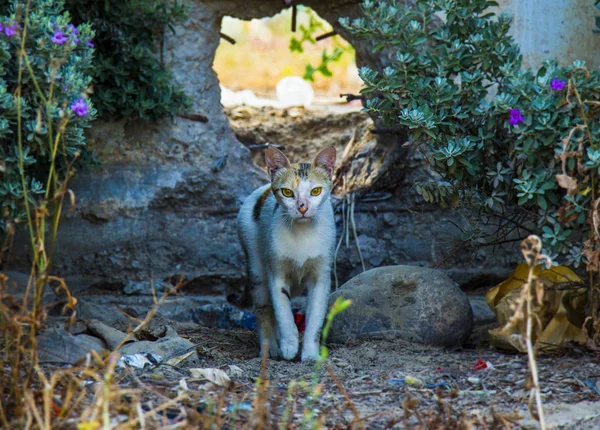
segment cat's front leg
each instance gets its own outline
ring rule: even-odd
[[[320,273],[316,283],[308,288],[308,295],[306,315],[307,319],[304,337],[301,357],[302,361],[311,360],[317,360],[320,355],[320,335],[328,304],[328,298],[330,291],[330,270],[324,269]]]
[[[270,283],[271,298],[279,331],[279,349],[284,359],[289,360],[294,359],[298,351],[299,344],[298,341],[298,331],[294,319],[291,307],[289,286],[287,286],[283,277],[275,276]]]

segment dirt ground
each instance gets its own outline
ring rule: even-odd
[[[192,323],[178,323],[159,317],[148,325],[151,332],[167,324],[194,344],[200,362],[190,363],[184,361],[176,365],[160,365],[142,370],[121,370],[119,387],[144,388],[151,399],[157,393],[172,398],[181,386],[181,380],[186,378],[188,390],[199,393],[197,411],[204,413],[221,409],[221,428],[256,428],[257,396],[261,396],[258,383],[262,377],[268,381],[265,396],[268,414],[263,428],[291,428],[284,423],[291,422],[295,428],[304,428],[307,411],[315,413],[327,428],[363,428],[376,429],[399,428],[539,428],[527,411],[528,395],[528,368],[526,355],[506,354],[491,348],[487,343],[487,332],[493,325],[477,326],[469,342],[462,349],[450,350],[392,340],[372,340],[346,345],[329,345],[329,357],[320,371],[315,371],[315,364],[269,360],[260,360],[257,333],[243,329],[221,329],[202,327]],[[600,384],[600,357],[580,348],[570,348],[551,355],[540,356],[538,361],[546,420],[550,428],[579,429],[600,429],[600,396],[597,391]],[[189,367],[222,369],[230,376],[232,383],[227,387],[209,384],[204,380],[190,378]],[[492,366],[478,371],[475,365],[482,360]],[[425,385],[405,383],[409,377],[417,378]],[[313,380],[318,383],[315,396],[310,384]],[[123,330],[125,323],[112,325]],[[177,421],[177,415],[174,411],[170,419]]]
[[[417,401],[416,410],[422,414],[425,422],[429,414],[437,415],[438,401],[437,390],[409,386],[396,380],[410,376],[417,378],[427,384],[448,383],[449,391],[440,391],[456,417],[461,413],[477,422],[478,417],[492,418],[492,410],[504,414],[515,414],[514,421],[535,426],[527,411],[528,393],[526,389],[528,370],[526,356],[504,354],[486,346],[484,333],[487,327],[479,327],[472,337],[472,342],[462,349],[454,351],[396,341],[369,341],[346,346],[332,346],[326,366],[331,369],[368,428],[404,428],[403,404],[409,397]],[[556,355],[539,357],[541,387],[549,425],[578,429],[600,427],[600,397],[585,382],[600,383],[599,357],[573,349]],[[258,341],[253,332],[235,330],[192,330],[183,330],[182,335],[197,343],[202,367],[216,367],[226,369],[228,365],[237,365],[243,371],[236,381],[242,391],[251,390],[261,371],[261,360],[258,356]],[[323,391],[317,407],[326,414],[326,424],[333,427],[357,424],[350,405],[328,372],[322,372]],[[291,380],[311,379],[314,369],[312,364],[268,360],[268,378],[273,389],[285,391]],[[493,364],[493,369],[473,370],[478,358]],[[412,424],[418,422],[416,413],[408,421]]]

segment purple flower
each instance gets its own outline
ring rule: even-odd
[[[50,39],[56,44],[61,45],[65,43],[68,39],[67,38],[62,31],[55,31],[55,32],[52,38]]]
[[[87,46],[91,47],[89,48],[94,48],[94,43],[93,45],[92,39],[88,39],[86,42]]]
[[[78,33],[78,29],[72,24],[68,24],[67,27],[71,32],[72,34],[77,35]]]
[[[517,125],[525,120],[521,114],[520,110],[516,109],[511,109],[509,112],[510,117],[508,122],[512,125]]]
[[[4,32],[3,31],[3,25],[0,21],[0,33]]]
[[[551,81],[550,88],[555,91],[559,91],[563,90],[566,84],[566,81],[562,81],[556,78],[555,78]]]
[[[7,37],[11,37],[16,35],[16,31],[19,27],[20,28],[19,24],[14,24],[12,25],[8,25],[4,26],[4,32]]]
[[[87,115],[88,113],[88,106],[84,98],[83,99],[82,97],[72,103],[70,107],[71,111],[75,113],[77,116],[82,117]]]

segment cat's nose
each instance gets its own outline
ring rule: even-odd
[[[299,207],[298,210],[303,216],[307,211],[308,208],[303,206],[304,207]]]

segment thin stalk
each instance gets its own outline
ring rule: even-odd
[[[23,71],[23,57],[25,50],[25,44],[27,32],[28,20],[28,12],[23,27],[22,38],[19,56],[18,83],[16,92],[17,110],[17,140],[19,155],[19,164],[24,204],[26,212],[32,249],[35,255],[35,237],[28,198],[27,187],[25,177],[25,173],[23,156],[22,135],[21,99],[21,87]]]
[[[575,79],[571,76],[572,87],[579,106],[580,114],[584,124],[586,133],[590,146],[594,149],[596,149],[591,133],[583,102],[576,85]],[[597,288],[594,288],[594,276],[592,271],[589,272],[590,284],[588,298],[590,305],[590,314],[594,319],[597,318],[598,310],[598,293]],[[591,200],[593,204],[596,200],[595,193],[595,170],[590,170],[591,182],[591,194],[592,192]],[[591,225],[591,231],[594,231],[593,225]]]
[[[526,336],[525,338],[528,356],[528,361],[533,385],[530,391],[530,395],[535,397],[537,412],[541,430],[545,430],[546,428],[542,403],[539,385],[537,363],[536,364],[535,353],[532,343],[533,322],[534,322],[532,301],[534,300],[534,296],[532,292],[534,275],[533,272],[535,266],[533,264],[529,270],[526,288],[527,315]]]

